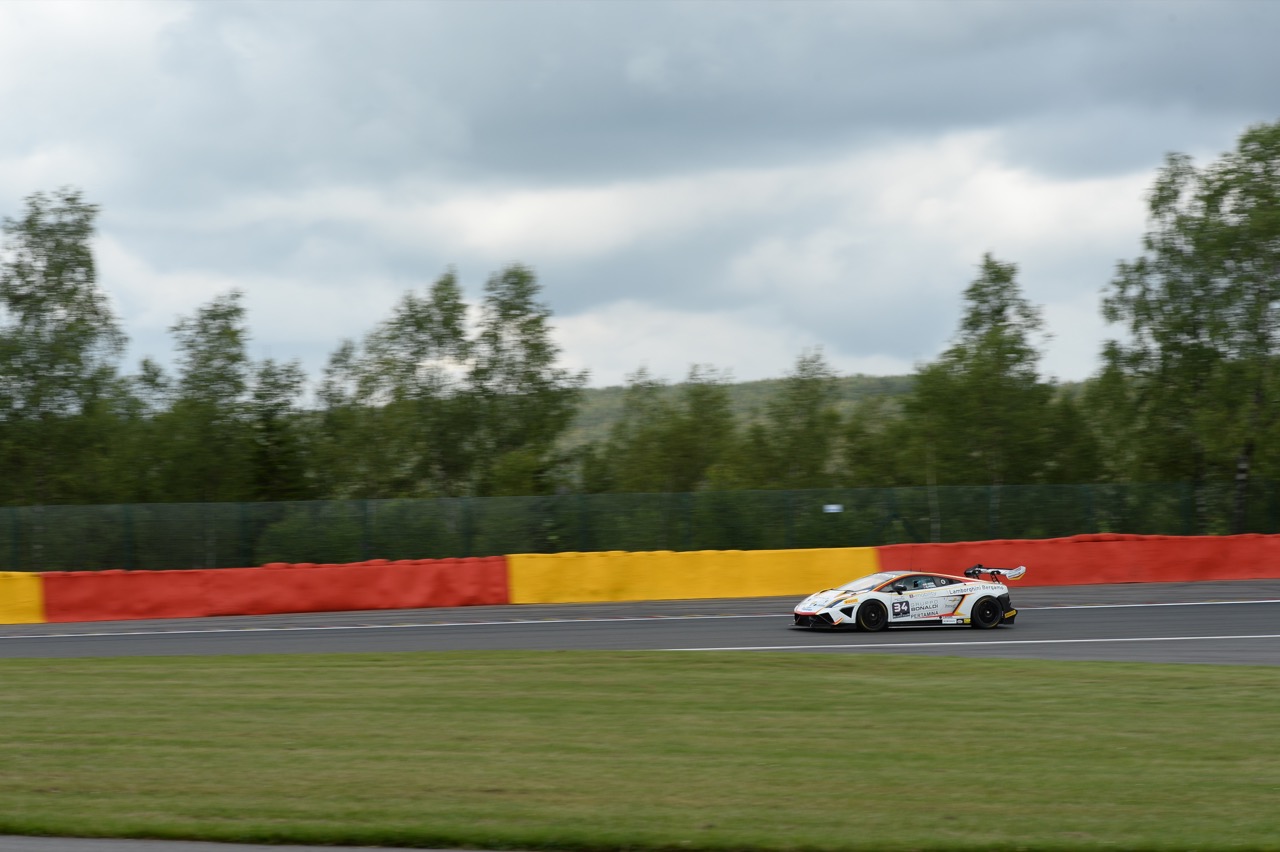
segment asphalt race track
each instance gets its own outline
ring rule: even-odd
[[[520,606],[327,613],[206,619],[0,626],[0,658],[75,658],[79,657],[387,652],[473,650],[629,650],[916,654],[1001,658],[1280,665],[1280,580],[1219,583],[1139,584],[1014,589],[1013,600],[1020,613],[1015,626],[983,631],[953,627],[896,628],[877,634],[808,631],[791,628],[789,611],[796,598]]]

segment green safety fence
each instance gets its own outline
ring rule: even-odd
[[[1277,484],[1257,481],[1251,484],[1243,529],[1233,528],[1234,489],[1170,484],[1044,485],[867,489],[777,490],[656,494],[565,494],[556,496],[203,504],[151,504],[0,508],[0,571],[143,570],[252,566],[274,562],[346,563],[376,558],[417,559],[567,551],[740,550],[871,546],[896,543],[1057,537],[1095,532],[1182,535],[1280,532]]]

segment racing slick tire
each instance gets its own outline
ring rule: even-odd
[[[872,632],[877,632],[885,629],[888,624],[888,612],[883,603],[875,600],[870,600],[865,602],[858,608],[856,616],[856,626],[863,631]]]
[[[971,624],[974,628],[983,629],[990,629],[996,627],[1001,623],[1004,613],[1001,604],[994,597],[984,597],[974,605],[971,616]]]

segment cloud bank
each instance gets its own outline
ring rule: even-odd
[[[1116,261],[1137,255],[1144,223],[1144,194],[1167,151],[1182,151],[1206,161],[1229,149],[1247,125],[1280,117],[1273,81],[1280,78],[1280,5],[1256,2],[700,2],[464,3],[12,2],[0,8],[0,214],[16,215],[26,194],[71,183],[100,205],[99,272],[131,339],[130,358],[170,356],[174,321],[232,287],[245,291],[257,356],[300,359],[314,374],[342,338],[358,338],[387,315],[398,297],[454,267],[474,300],[488,275],[515,261],[536,269],[569,367],[590,370],[593,385],[619,384],[638,367],[677,380],[694,364],[715,365],[742,381],[783,375],[801,352],[818,347],[841,373],[903,374],[945,349],[959,322],[962,295],[985,251],[1018,265],[1025,295],[1046,311],[1045,374],[1068,381],[1090,376],[1107,332],[1097,308]]]

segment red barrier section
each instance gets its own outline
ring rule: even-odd
[[[506,557],[473,558],[306,566],[278,564],[256,568],[161,571],[54,572],[44,574],[46,620],[56,622],[180,618],[191,617],[504,604],[508,602],[508,577]]]
[[[976,563],[996,567],[1028,566],[1025,577],[1011,585],[1037,586],[1280,578],[1280,536],[1252,535],[1209,537],[1177,537],[1098,534],[1056,539],[893,545],[879,547],[881,570],[919,570],[957,575]]]

